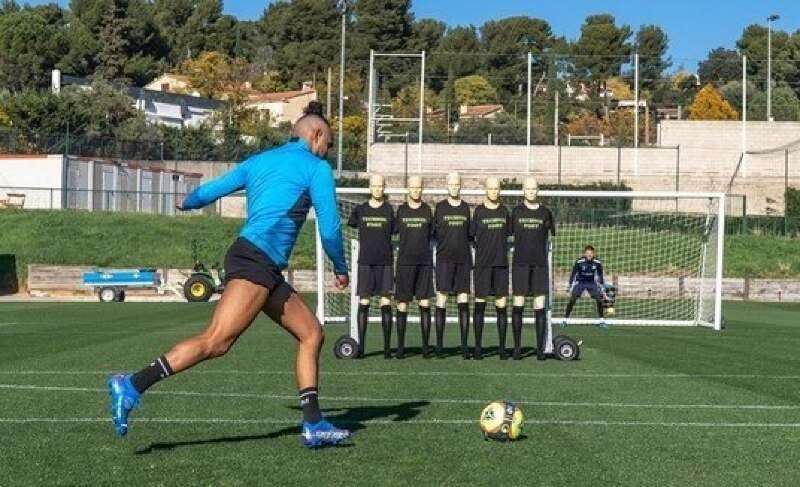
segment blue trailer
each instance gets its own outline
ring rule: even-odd
[[[156,269],[148,268],[141,269],[97,269],[90,272],[83,273],[83,284],[96,292],[100,301],[103,302],[124,301],[126,288],[153,288],[158,289],[161,284],[161,279],[159,274]]]

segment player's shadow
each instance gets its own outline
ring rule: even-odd
[[[333,408],[323,409],[326,419],[330,420],[333,424],[348,428],[354,433],[368,427],[368,422],[376,421],[402,422],[411,420],[420,414],[423,407],[430,405],[428,401],[403,402],[395,405],[373,406],[366,406],[347,408]],[[157,442],[138,447],[135,453],[139,455],[149,454],[161,451],[170,451],[178,448],[207,445],[227,444],[275,439],[287,436],[300,435],[300,425],[283,428],[266,434],[229,436],[184,441],[168,442]],[[348,447],[353,446],[350,442],[337,447]],[[288,409],[298,410],[301,409],[295,406]]]

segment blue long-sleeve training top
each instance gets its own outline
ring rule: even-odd
[[[312,153],[304,139],[294,139],[284,145],[252,156],[224,175],[200,186],[184,199],[183,208],[188,210],[202,208],[222,197],[241,190],[247,190],[247,220],[239,234],[260,249],[281,269],[285,269],[299,232],[312,205],[315,211],[322,244],[338,275],[346,275],[348,271],[343,246],[340,218],[337,209],[334,178],[329,164]]]
[[[571,285],[577,282],[588,283],[595,283],[599,285],[604,285],[603,267],[601,261],[595,258],[596,259],[589,260],[582,256],[581,258],[577,259],[573,267],[569,281]]]

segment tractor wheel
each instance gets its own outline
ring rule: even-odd
[[[112,287],[102,287],[98,292],[98,297],[100,302],[107,303],[111,302],[118,301],[119,292],[118,288]]]
[[[208,302],[213,294],[214,292],[214,286],[210,279],[202,275],[193,275],[184,284],[184,295],[188,302]]]

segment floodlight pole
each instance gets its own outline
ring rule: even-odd
[[[771,103],[772,99],[772,23],[780,18],[776,13],[767,17],[768,27],[768,53],[767,82],[767,122],[773,122],[772,111],[772,107]]]
[[[344,83],[346,43],[346,3],[342,1],[341,32],[341,45],[339,83],[338,129],[338,141],[337,164],[337,177],[341,177],[343,168],[343,128],[344,106]]]
[[[526,148],[526,172],[530,173],[532,169],[532,165],[531,156],[532,152],[531,141],[532,143],[531,131],[532,89],[532,54],[529,50],[527,57],[527,116],[526,125],[527,129]]]
[[[747,148],[747,71],[747,56],[743,54],[742,59],[742,116],[741,139],[742,165],[741,168],[742,176],[746,178],[747,170],[746,156]]]
[[[420,87],[420,96],[418,137],[418,173],[422,173],[423,141],[424,122],[425,112],[425,78],[426,56],[424,49],[421,53],[421,64]]]
[[[637,51],[634,57],[635,71],[634,89],[635,93],[634,130],[634,148],[638,149],[639,145],[639,120],[640,86],[639,55]],[[605,96],[608,96],[607,92]]]
[[[371,148],[373,140],[374,106],[374,99],[375,95],[374,90],[374,50],[370,50],[369,72],[368,83],[369,81],[368,94],[368,105],[367,148],[367,153],[366,170],[369,174],[371,165]]]

